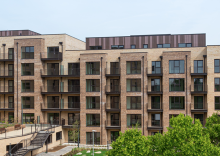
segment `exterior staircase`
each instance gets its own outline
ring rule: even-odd
[[[51,128],[48,129],[44,131],[45,130],[41,130],[36,133],[33,134],[31,138],[27,139],[25,139],[21,140],[18,144],[13,147],[10,152],[11,152],[11,156],[24,156],[29,152],[37,149],[42,148],[48,137],[48,136],[55,131],[55,126],[51,125]],[[8,153],[4,155],[6,156],[10,156],[10,154]],[[54,131],[53,130],[54,128]]]

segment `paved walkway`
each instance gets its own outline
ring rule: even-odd
[[[35,155],[38,156],[58,156],[68,153],[66,152],[70,152],[73,148],[73,146],[68,146],[64,148],[63,148],[58,151],[54,152],[42,153]]]

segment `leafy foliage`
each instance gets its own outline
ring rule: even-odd
[[[78,130],[79,122],[77,119],[73,124],[73,128],[72,129],[69,133],[70,134],[70,138],[73,142],[77,142],[78,140],[78,136],[80,132],[79,128]]]

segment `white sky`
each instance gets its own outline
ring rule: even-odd
[[[0,2],[0,30],[12,30],[29,29],[42,34],[53,34],[66,33],[84,41],[86,37],[122,36],[152,34],[175,34],[198,33],[206,33],[207,45],[220,45],[220,39],[219,41],[220,33],[219,29],[220,25],[220,0],[5,0]]]

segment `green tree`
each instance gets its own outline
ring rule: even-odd
[[[148,141],[146,138],[146,136],[143,136],[141,130],[140,131],[137,127],[139,126],[134,127],[136,128],[129,129],[127,130],[123,133],[120,132],[120,136],[118,137],[116,141],[115,141],[111,144],[112,148],[111,150],[107,151],[106,155],[111,156],[144,156],[148,155],[149,151]]]
[[[195,119],[195,123],[193,123],[193,119],[189,116],[184,117],[184,116],[185,115],[181,114],[176,117],[171,118],[170,120],[170,124],[172,128],[168,127],[168,132],[163,135],[161,134],[157,134],[154,136],[149,136],[148,139],[150,140],[151,146],[153,153],[152,155],[158,155],[171,156],[169,155],[175,156],[179,155],[190,156],[209,156],[220,155],[220,149],[212,144],[211,143],[209,136],[209,134],[203,132],[203,127],[199,120],[200,119]]]
[[[79,127],[79,122],[77,119],[73,124],[72,130],[70,131],[69,132],[70,137],[71,141],[76,142],[78,141],[78,136],[80,132]]]
[[[205,129],[204,127],[204,132],[207,134],[209,134],[210,138],[212,144],[217,145],[219,148],[220,144],[220,118],[217,113],[213,113],[212,116],[208,117],[206,120]]]

